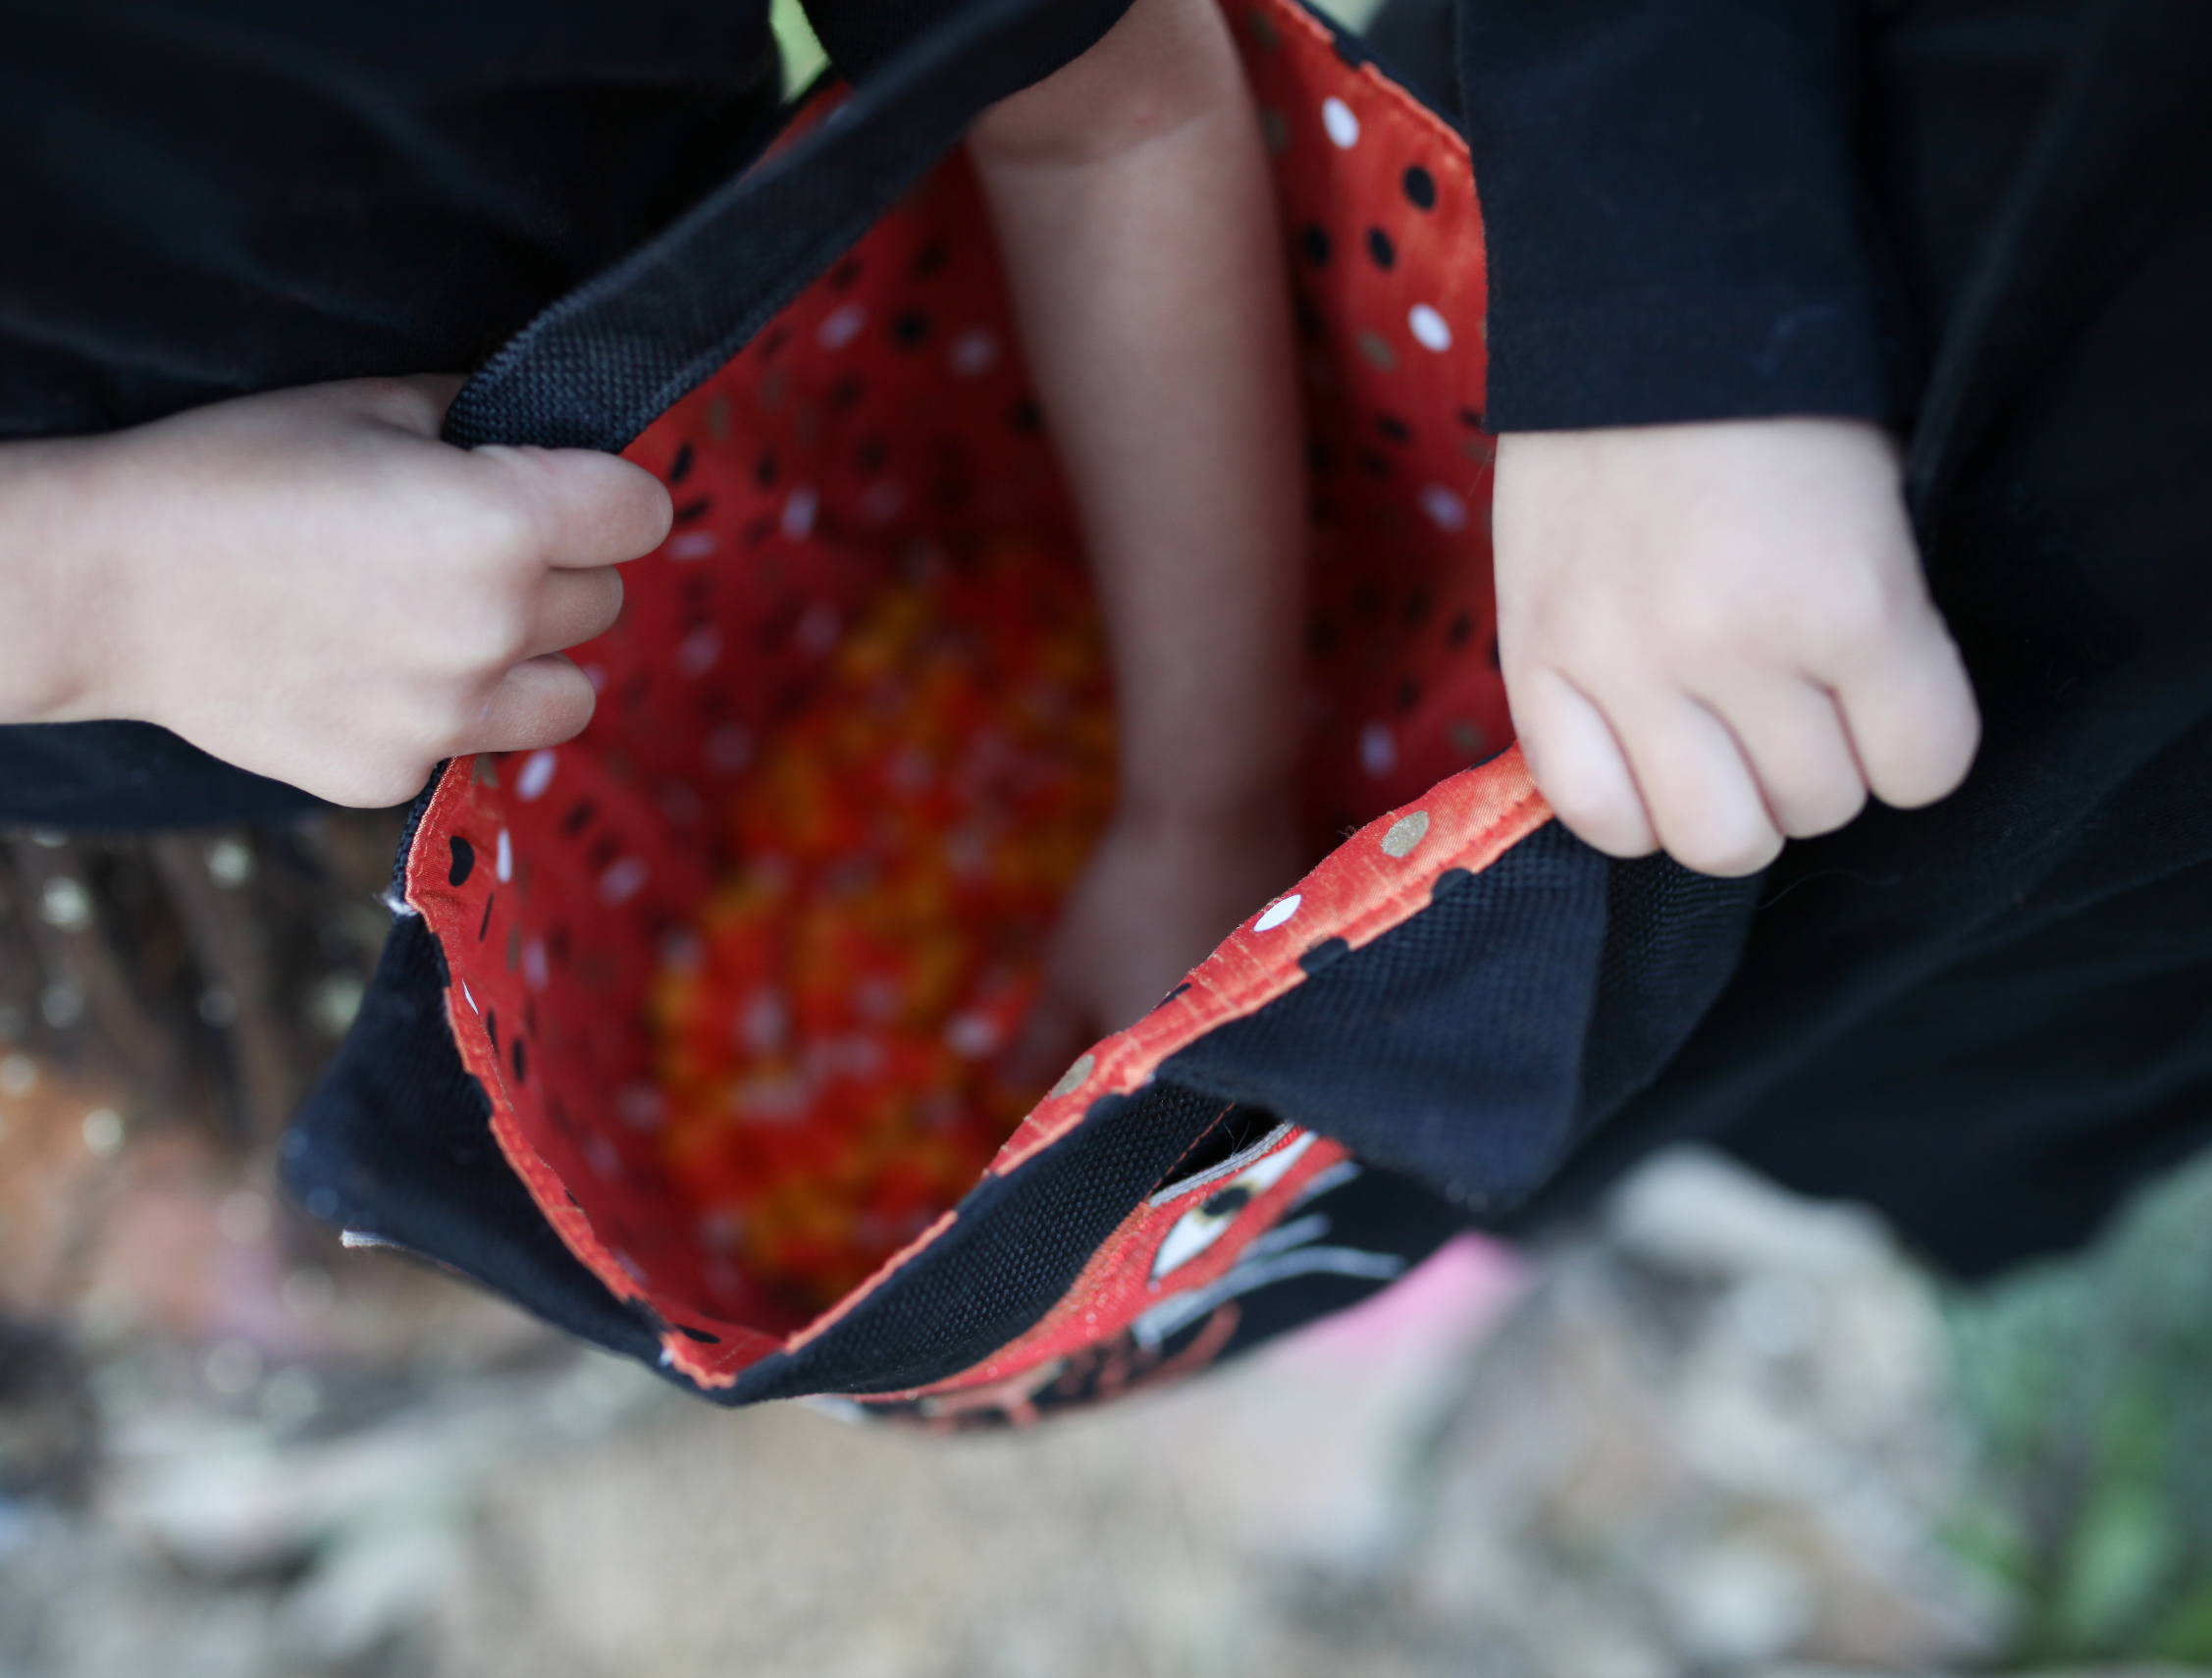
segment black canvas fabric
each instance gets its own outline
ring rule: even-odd
[[[0,726],[0,824],[82,831],[120,831],[236,823],[276,824],[306,817],[326,808],[323,802],[298,789],[223,762],[167,730],[139,721]]]
[[[711,195],[665,233],[537,318],[469,381],[447,416],[446,435],[458,444],[509,443],[620,450],[676,399],[710,376],[846,248],[957,141],[978,111],[1087,50],[1125,11],[1129,0],[974,0],[891,62],[826,121],[774,159]]]
[[[344,1232],[435,1258],[592,1343],[650,1363],[658,1359],[657,1324],[616,1298],[566,1247],[506,1162],[490,1130],[488,1098],[463,1067],[445,1018],[447,980],[438,945],[418,916],[396,921],[349,1036],[283,1139],[280,1180],[298,1204],[319,1220]]]
[[[343,378],[474,368],[562,298],[467,391],[448,424],[453,439],[618,448],[686,387],[717,364],[951,145],[980,107],[1073,59],[1118,19],[1128,0],[924,0],[892,8],[865,0],[816,0],[811,11],[840,69],[864,89],[843,117],[757,178],[739,178],[778,127],[779,66],[764,0],[426,4],[273,8],[262,0],[217,0],[186,15],[147,0],[76,8],[0,2],[0,439],[102,433],[234,396]],[[0,822],[112,830],[289,818],[320,809],[318,800],[239,771],[150,724],[105,722],[0,728]]]

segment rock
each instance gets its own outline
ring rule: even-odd
[[[1956,1489],[1957,1449],[1945,1422],[1947,1361],[1934,1296],[1867,1219],[1850,1211],[1804,1206],[1710,1154],[1662,1158],[1619,1193],[1590,1239],[1554,1254],[1523,1306],[1477,1354],[1456,1407],[1435,1436],[1426,1532],[1406,1562],[1423,1611],[1468,1635],[1509,1636],[1537,1673],[1569,1677],[1584,1657],[1560,1628],[1606,1624],[1658,1652],[1663,1671],[1733,1669],[1793,1656],[1911,1669],[1983,1657],[1994,1647],[1990,1603],[1936,1538]]]

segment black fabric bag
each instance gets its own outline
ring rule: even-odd
[[[1728,975],[1754,888],[1693,876],[1664,860],[1613,866],[1556,827],[1510,747],[1489,601],[1481,222],[1462,142],[1340,31],[1285,0],[1231,12],[1268,131],[1298,282],[1316,492],[1314,816],[1339,845],[1307,878],[1238,930],[1148,1018],[1082,1055],[962,1195],[840,1296],[800,1301],[746,1267],[756,1231],[705,1204],[659,1110],[646,1015],[732,857],[700,816],[771,772],[777,740],[838,703],[834,664],[922,551],[1073,551],[1069,515],[1024,387],[978,197],[959,159],[936,165],[974,111],[1097,26],[1061,7],[986,5],[846,103],[818,99],[777,151],[645,250],[544,316],[469,384],[448,421],[453,440],[618,447],[670,482],[680,512],[667,548],[631,568],[624,624],[576,655],[604,689],[592,729],[559,751],[448,763],[418,805],[393,891],[401,915],[352,1038],[286,1141],[286,1182],[349,1238],[422,1252],[724,1403],[821,1393],[944,1426],[1021,1420],[1187,1372],[1386,1285],[1474,1217],[1509,1210],[1670,1055]],[[1067,567],[1032,555],[994,585],[1007,599]]]

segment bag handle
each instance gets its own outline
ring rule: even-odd
[[[1130,0],[973,0],[894,57],[813,131],[710,194],[658,236],[538,315],[468,380],[447,413],[443,436],[459,446],[498,444],[621,450],[668,407],[723,366],[794,296],[829,266],[954,144],[984,107],[1049,75],[1095,43],[1125,12]]]

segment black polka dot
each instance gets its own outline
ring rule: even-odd
[[[694,1341],[707,1344],[721,1344],[718,1337],[704,1330],[685,1325],[677,1324],[678,1332]]]
[[[1397,709],[1402,713],[1410,712],[1419,705],[1423,691],[1420,683],[1411,676],[1401,679],[1395,696]]]
[[[1417,588],[1409,592],[1401,610],[1401,620],[1409,627],[1417,627],[1426,620],[1433,606],[1432,598],[1425,589]]]
[[[780,468],[777,458],[772,451],[764,451],[757,459],[754,470],[754,481],[758,487],[764,489],[774,485]]]
[[[560,823],[562,833],[572,839],[589,824],[596,814],[596,802],[587,798],[580,801],[566,812]]]
[[[855,465],[864,474],[873,476],[881,473],[887,464],[889,450],[887,443],[881,437],[870,437],[862,441],[854,450]]]
[[[469,878],[475,864],[475,851],[473,845],[465,838],[455,835],[448,838],[451,859],[448,873],[449,884],[455,887],[462,885]]]
[[[863,393],[863,382],[856,376],[848,374],[839,378],[832,386],[829,396],[831,407],[837,411],[848,411],[858,403]]]
[[[828,283],[833,289],[841,291],[849,288],[862,271],[858,259],[848,258],[834,268],[828,277]]]
[[[1389,482],[1393,476],[1392,462],[1386,456],[1373,450],[1361,450],[1356,458],[1361,468],[1378,481]]]
[[[1471,408],[1462,407],[1457,412],[1457,417],[1461,424],[1473,430],[1482,430],[1484,423],[1484,414]]]
[[[1252,1198],[1251,1189],[1240,1185],[1226,1188],[1209,1197],[1203,1204],[1203,1210],[1206,1215],[1217,1218],[1231,1216],[1241,1210]]]
[[[1378,416],[1375,422],[1377,430],[1386,438],[1394,443],[1402,445],[1411,442],[1411,431],[1403,421],[1391,414],[1383,414]]]
[[[1315,224],[1307,224],[1298,235],[1301,252],[1307,261],[1316,266],[1325,266],[1332,256],[1332,242],[1325,229]]]
[[[1407,168],[1402,177],[1402,188],[1408,200],[1423,212],[1433,209],[1437,200],[1437,189],[1434,178],[1423,166],[1414,165]]]
[[[1322,474],[1331,470],[1334,464],[1334,454],[1325,443],[1317,439],[1308,439],[1306,446],[1306,455],[1308,470],[1315,474]]]
[[[515,1080],[519,1084],[526,1080],[526,1052],[524,1040],[519,1035],[511,1042],[510,1059]]]
[[[1010,413],[1009,420],[1014,430],[1024,435],[1033,436],[1041,434],[1043,427],[1042,411],[1032,399],[1024,399],[1016,404]]]
[[[693,467],[695,459],[693,446],[687,441],[680,446],[667,471],[667,481],[672,484],[681,483],[689,474]]]
[[[494,908],[498,893],[495,889],[487,898],[478,935],[480,944],[488,935]]]
[[[1465,644],[1472,634],[1473,622],[1471,613],[1463,609],[1453,616],[1447,630],[1447,645],[1455,649]]]
[[[699,520],[711,509],[711,498],[701,498],[679,505],[674,509],[673,522],[679,525]]]
[[[499,1028],[497,1010],[489,1010],[485,1016],[485,1024],[488,1037],[495,1050],[499,1048]]]
[[[758,356],[764,361],[773,357],[791,341],[788,329],[779,325],[764,334],[759,345]]]
[[[1365,242],[1370,259],[1380,268],[1387,270],[1394,268],[1396,254],[1393,241],[1381,228],[1370,228],[1367,233]]]
[[[926,316],[919,311],[902,311],[892,322],[891,333],[894,341],[903,347],[912,348],[923,343],[929,336],[930,325]]]
[[[942,269],[949,259],[949,249],[942,240],[930,240],[917,253],[913,265],[913,273],[916,278],[925,279]]]

